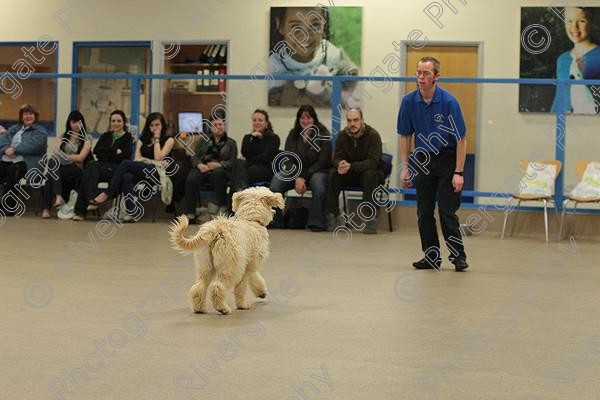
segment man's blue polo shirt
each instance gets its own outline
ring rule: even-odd
[[[424,102],[418,89],[404,96],[398,115],[397,132],[404,136],[416,135],[415,144],[417,149],[436,153],[445,148],[455,148],[458,141],[465,137],[466,129],[459,103],[451,93],[436,85],[436,88],[432,100],[428,105]]]

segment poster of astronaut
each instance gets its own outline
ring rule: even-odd
[[[543,78],[573,80],[600,80],[600,7],[555,7],[521,7],[520,62],[520,78]],[[519,88],[519,112],[557,112],[559,98],[555,85],[521,84]],[[566,114],[598,115],[600,108],[600,85],[573,84],[565,94],[564,102]]]
[[[279,75],[316,76],[360,75],[362,28],[362,7],[271,7],[270,21],[269,74],[275,77]],[[332,95],[332,81],[323,81],[299,79],[297,80],[274,80],[270,82],[268,102],[270,106],[294,107],[304,104],[309,104],[315,107],[330,107]],[[359,105],[358,90],[353,94],[357,81],[347,81],[342,83],[342,102],[346,108]]]

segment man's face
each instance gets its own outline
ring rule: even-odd
[[[352,134],[356,134],[361,130],[364,125],[363,120],[361,116],[359,111],[353,110],[347,112],[347,127],[348,131]]]
[[[419,62],[417,65],[417,70],[416,74],[417,78],[417,82],[419,89],[424,90],[432,88],[435,83],[435,81],[439,78],[440,74],[434,72],[434,66],[432,62],[428,61],[429,62]]]

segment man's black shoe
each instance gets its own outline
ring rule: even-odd
[[[455,265],[455,269],[457,272],[460,271],[466,270],[469,266],[465,259],[463,258],[457,258],[451,262]]]
[[[425,258],[424,258],[420,260],[412,263],[412,266],[416,269],[435,269],[439,270],[441,265],[441,260],[433,262],[433,263],[427,259]]]

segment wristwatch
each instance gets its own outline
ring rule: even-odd
[[[463,172],[455,171],[454,170],[454,175],[456,175],[463,176]]]

